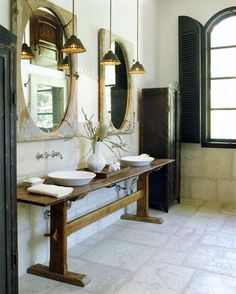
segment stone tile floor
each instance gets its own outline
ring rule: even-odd
[[[60,294],[74,293],[89,294],[189,294],[236,294],[236,205],[213,203],[201,201],[183,199],[180,204],[173,205],[167,214],[156,210],[151,210],[150,214],[154,216],[160,216],[165,220],[162,225],[135,222],[120,220],[69,250],[69,270],[88,274],[92,281],[84,288],[74,286],[27,274],[21,277],[19,281],[20,294],[36,293],[41,294],[51,293]]]

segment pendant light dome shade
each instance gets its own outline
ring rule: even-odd
[[[67,53],[82,53],[86,51],[86,50],[81,41],[75,35],[71,35],[69,39],[67,40],[62,49],[62,52]]]
[[[130,74],[144,74],[146,71],[143,66],[139,61],[136,61],[132,66],[130,70],[129,71]]]
[[[121,63],[117,55],[115,53],[114,54],[112,50],[109,50],[104,56],[102,60],[100,62],[101,65],[117,65],[121,64]]]
[[[58,66],[58,70],[64,70],[62,71],[66,70],[69,70],[70,67],[69,64],[68,56],[66,56]]]
[[[35,56],[31,48],[25,43],[23,43],[22,46],[21,55],[21,59],[30,60],[35,58]]]
[[[137,0],[137,20],[136,18],[137,22],[137,46],[136,44],[137,48],[137,61],[134,63],[129,71],[130,74],[142,74],[146,73],[146,71],[141,63],[138,61],[139,57],[139,53],[138,49],[139,45],[139,0]]]
[[[110,41],[110,47],[109,51],[105,54],[103,58],[100,62],[101,65],[117,65],[121,64],[121,63],[118,57],[111,49],[111,42],[112,26],[112,0],[110,0]]]
[[[61,51],[65,53],[82,53],[86,51],[86,50],[80,39],[75,36],[74,31],[74,0],[72,0],[72,34],[68,40],[65,43]]]

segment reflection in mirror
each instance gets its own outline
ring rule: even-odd
[[[54,131],[60,124],[64,116],[65,111],[67,106],[67,84],[65,80],[57,78],[52,78],[35,75],[31,75],[31,88],[30,99],[26,99],[26,105],[31,117],[35,123],[42,131],[47,132]]]
[[[73,55],[68,56],[61,51],[61,46],[63,46],[64,39],[72,34],[72,13],[62,8],[47,0],[12,0],[12,30],[17,36],[17,114],[18,118],[17,123],[17,141],[30,141],[47,140],[73,137],[77,131],[78,124],[77,99],[78,86],[76,73],[77,69],[77,57]],[[35,54],[36,58],[32,61],[20,59],[21,55],[23,41],[29,45]],[[62,71],[61,63],[66,57],[68,57],[69,67],[64,64],[63,69],[68,72]],[[75,18],[75,29],[76,27],[76,16]]]
[[[44,85],[38,85],[37,90],[37,126],[42,130],[50,131],[54,129],[58,126],[60,122],[63,117],[64,112],[63,101],[63,88],[55,87]]]
[[[130,60],[132,60],[132,44],[129,42],[116,35],[112,35],[111,51],[115,52],[122,64],[115,66],[99,66],[99,79],[100,119],[103,123],[107,124],[111,122],[115,128],[123,132],[129,132],[133,130],[132,117],[133,113],[132,106],[132,81],[131,76],[128,71],[130,66]],[[99,57],[102,58],[105,53],[109,48],[109,32],[103,29],[99,30]]]
[[[123,123],[125,117],[127,101],[128,91],[127,69],[126,68],[125,58],[121,47],[118,42],[113,42],[111,45],[111,50],[116,53],[121,63],[120,65],[114,66],[105,66],[105,98],[107,110],[110,115],[110,119],[112,123],[116,129],[120,129]]]
[[[30,18],[26,26],[24,34],[24,40],[28,43],[35,53],[35,58],[31,60],[21,60],[21,72],[24,96],[27,109],[33,121],[41,131],[48,133],[56,130],[60,125],[66,110],[69,92],[69,80],[65,72],[58,70],[58,67],[62,61],[63,57],[61,50],[64,38],[64,33],[62,25],[56,15],[49,10],[43,7],[39,7]]]
[[[63,41],[63,35],[64,33],[60,22],[56,15],[49,10],[43,7],[39,7],[30,18],[30,42],[31,48],[34,48],[35,52],[35,57],[32,61],[32,63],[42,66],[50,68],[57,69],[58,65],[62,58],[62,52],[61,52]]]

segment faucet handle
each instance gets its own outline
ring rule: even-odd
[[[44,152],[44,158],[47,159],[50,155],[48,152]]]
[[[39,160],[43,159],[44,157],[44,155],[43,154],[38,152],[36,155],[36,159]]]

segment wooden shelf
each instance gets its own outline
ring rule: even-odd
[[[112,175],[106,178],[96,178],[90,182],[90,184],[78,187],[74,187],[74,191],[71,194],[61,198],[55,198],[47,196],[32,194],[27,193],[27,189],[25,185],[21,184],[17,186],[17,201],[21,202],[41,206],[48,206],[56,204],[61,202],[68,201],[79,200],[85,197],[89,192],[94,191],[98,189],[114,185],[115,183],[123,181],[133,177],[138,176],[146,172],[151,172],[149,171],[157,170],[166,165],[174,161],[175,160],[169,159],[155,159],[151,165],[143,167],[131,167],[128,169],[121,170],[121,172]],[[47,179],[44,183],[53,183]]]

